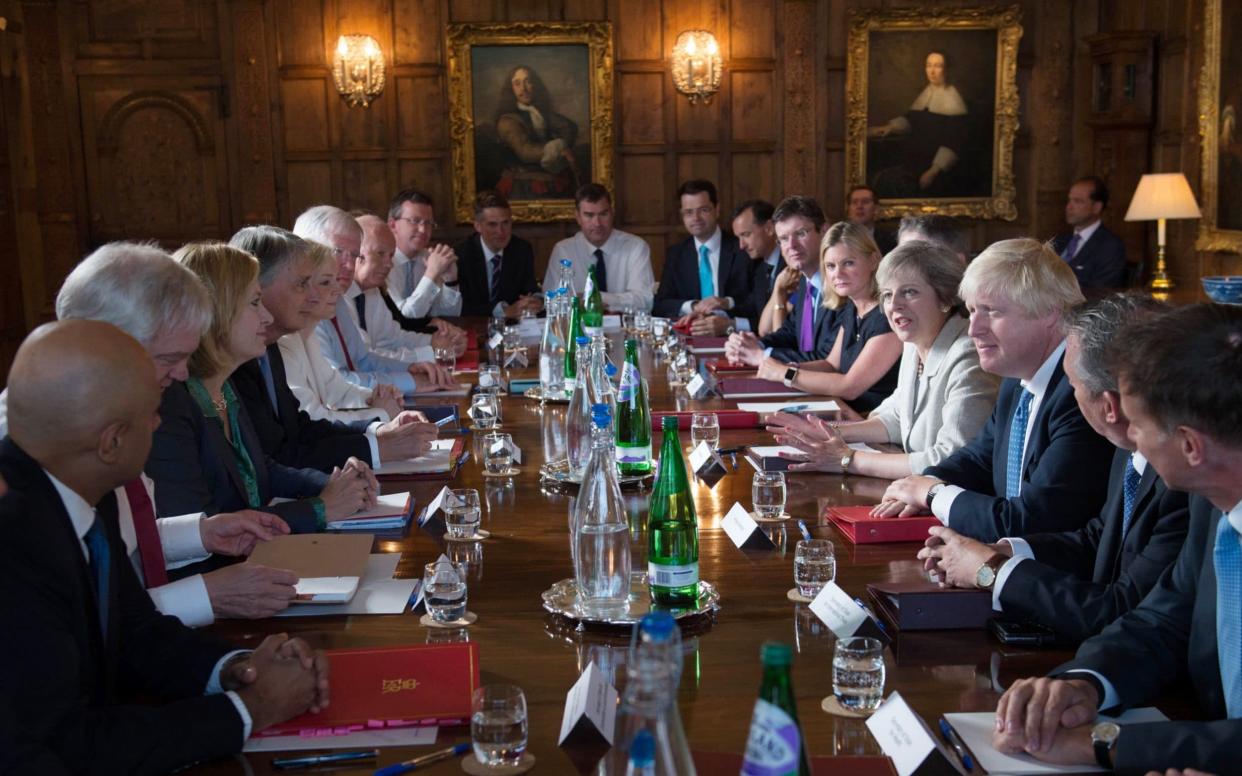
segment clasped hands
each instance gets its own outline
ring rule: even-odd
[[[712,296],[695,302],[689,312],[677,320],[673,325],[683,328],[688,328],[690,334],[694,336],[723,336],[733,324],[731,318],[726,315],[716,313],[726,313],[730,306],[724,297]]]
[[[758,367],[765,359],[764,347],[758,337],[752,332],[734,332],[725,343],[725,355],[728,361],[732,363]]]
[[[268,636],[253,652],[233,657],[221,670],[220,680],[223,690],[237,692],[252,719],[252,732],[257,732],[307,711],[318,713],[329,706],[329,663],[322,651],[313,649],[300,638],[290,638],[285,632]]]

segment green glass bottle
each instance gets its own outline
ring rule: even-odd
[[[699,574],[699,548],[697,519],[678,433],[678,419],[667,415],[662,422],[663,438],[657,475],[648,520],[648,579],[653,602],[657,605],[680,608],[694,607],[697,603]]]
[[[569,337],[564,360],[564,387],[567,392],[572,393],[576,386],[577,378],[577,371],[576,344],[579,336],[583,336],[582,325],[582,310],[580,298],[575,296],[572,300],[569,329]]]
[[[756,776],[809,776],[810,772],[804,741],[797,716],[795,698],[790,673],[792,650],[789,644],[777,642],[765,642],[761,649],[763,676],[758,698],[753,713],[741,774]]]
[[[595,266],[591,265],[588,269],[587,279],[583,294],[582,330],[588,336],[594,337],[603,333],[603,325],[604,307],[598,285]]]
[[[620,473],[624,475],[640,475],[649,473],[652,469],[650,416],[645,387],[638,364],[638,344],[636,339],[626,339],[625,344],[625,359],[623,363],[617,395],[616,456]]]

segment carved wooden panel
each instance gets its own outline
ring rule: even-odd
[[[276,0],[275,9],[279,62],[280,66],[295,65],[307,65],[327,67],[327,58],[331,51],[331,45],[325,42],[323,0]]]
[[[398,128],[397,146],[401,148],[443,148],[447,146],[446,125],[446,100],[441,76],[437,75],[420,75],[396,78],[397,124]]]
[[[730,123],[732,139],[738,141],[776,141],[778,124],[775,113],[776,97],[774,90],[774,72],[768,71],[736,71],[730,75],[731,87],[730,91],[731,103]]]
[[[395,34],[393,61],[398,65],[415,64],[438,64],[440,59],[440,49],[442,25],[439,0],[395,0],[392,4],[392,17]]]
[[[773,58],[776,53],[775,31],[776,9],[776,0],[747,0],[747,2],[735,2],[731,4],[729,16],[729,30],[730,46],[728,50],[732,58]]]
[[[382,160],[347,160],[342,164],[343,180],[341,202],[334,203],[345,209],[358,208],[377,211],[383,210],[392,192],[388,190],[387,171],[387,163]]]
[[[233,38],[232,90],[236,132],[235,184],[232,188],[239,217],[239,226],[260,223],[274,223],[279,219],[275,183],[275,165],[269,69],[274,62],[268,49],[266,33],[267,27],[261,0],[249,3],[235,2],[230,19]]]
[[[615,195],[621,212],[627,224],[659,224],[669,220],[671,207],[667,199],[671,188],[665,181],[663,155],[625,155],[621,161],[618,189]]]
[[[775,154],[767,152],[760,153],[736,153],[732,155],[731,197],[727,197],[729,201],[729,211],[722,209],[721,218],[723,222],[727,220],[732,208],[742,201],[753,198],[760,198],[768,200],[775,204],[782,198],[776,190],[776,179],[778,172],[778,164]]]
[[[78,56],[85,58],[142,58],[175,59],[218,58],[219,42],[215,4],[185,0],[75,0],[71,16],[75,25]]]
[[[500,0],[450,0],[449,5],[450,20],[454,22],[481,21],[500,21],[505,20],[504,9],[505,3]]]
[[[676,93],[674,99],[676,118],[676,139],[681,142],[712,142],[718,140],[722,112],[720,94],[708,105],[701,104],[691,105],[685,97]]]
[[[697,178],[707,179],[716,183],[719,192],[721,179],[720,158],[718,154],[712,153],[683,153],[678,155],[677,166],[677,183],[690,179]],[[673,198],[676,188],[676,183],[671,191],[666,193],[665,206],[672,215],[676,219],[677,202]],[[722,209],[727,209],[731,203],[721,202]]]
[[[330,163],[325,161],[291,161],[286,164],[287,190],[289,204],[288,217],[290,226],[297,215],[309,207],[318,204],[333,203],[331,173]]]
[[[568,21],[581,21],[604,20],[608,18],[606,0],[564,0],[563,4],[564,12],[564,19]]]
[[[383,150],[389,147],[389,120],[388,102],[392,101],[395,93],[390,87],[368,108],[350,108],[339,96],[333,84],[326,84],[327,99],[331,104],[331,110],[335,110],[341,127],[341,146],[347,150]]]
[[[694,29],[704,29],[713,33],[721,45],[722,52],[729,51],[726,26],[727,20],[723,18],[722,10],[726,7],[726,3],[719,3],[714,0],[666,0],[663,5],[664,35],[664,44],[659,53],[659,58],[668,58],[679,34],[683,31]]]
[[[662,3],[658,0],[619,0],[613,7],[617,10],[613,18],[617,40],[617,58],[619,63],[625,60],[660,60],[664,55],[664,46],[661,33]],[[671,49],[672,39],[667,46]]]
[[[620,129],[620,143],[625,145],[640,144],[658,144],[664,142],[664,107],[663,92],[666,75],[662,73],[624,73],[619,75],[618,82]]]
[[[448,161],[446,154],[441,158],[404,159],[399,163],[397,189],[416,187],[430,195],[435,203],[436,216],[441,223],[448,223],[451,219],[451,194],[448,175]],[[397,193],[393,190],[390,195]]]
[[[307,151],[324,151],[329,148],[330,140],[327,101],[329,97],[329,84],[325,78],[302,78],[298,79],[283,79],[280,84],[283,119],[285,134],[285,152]],[[336,98],[335,89],[331,97]]]

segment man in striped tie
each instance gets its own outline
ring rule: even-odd
[[[1081,646],[1074,659],[1048,677],[1019,680],[1000,698],[994,744],[1006,752],[1027,752],[1042,760],[1069,765],[1097,764],[1122,772],[1191,768],[1225,774],[1242,772],[1242,416],[1237,389],[1242,380],[1242,308],[1189,304],[1132,327],[1120,341],[1116,361],[1122,409],[1130,421],[1129,438],[1170,486],[1192,492],[1190,526],[1181,554],[1150,594],[1134,609]],[[1115,714],[1130,707],[1150,705],[1158,693],[1169,688],[1198,702],[1197,720],[1120,724],[1096,721],[1097,712]]]

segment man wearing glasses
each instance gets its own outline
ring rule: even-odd
[[[681,219],[690,236],[668,249],[661,281],[652,310],[656,316],[681,319],[691,325],[710,316],[721,320],[711,322],[710,330],[694,331],[706,335],[721,335],[731,330],[734,324],[730,317],[744,319],[750,316],[750,259],[733,235],[722,232],[718,225],[719,209],[716,187],[709,180],[694,179],[684,182],[678,189]]]
[[[433,201],[430,196],[414,188],[399,191],[390,204],[387,223],[395,238],[397,247],[387,282],[388,294],[406,318],[417,319],[433,316],[457,316],[461,314],[462,299],[457,286],[457,256],[447,244],[429,245],[436,226]]]

